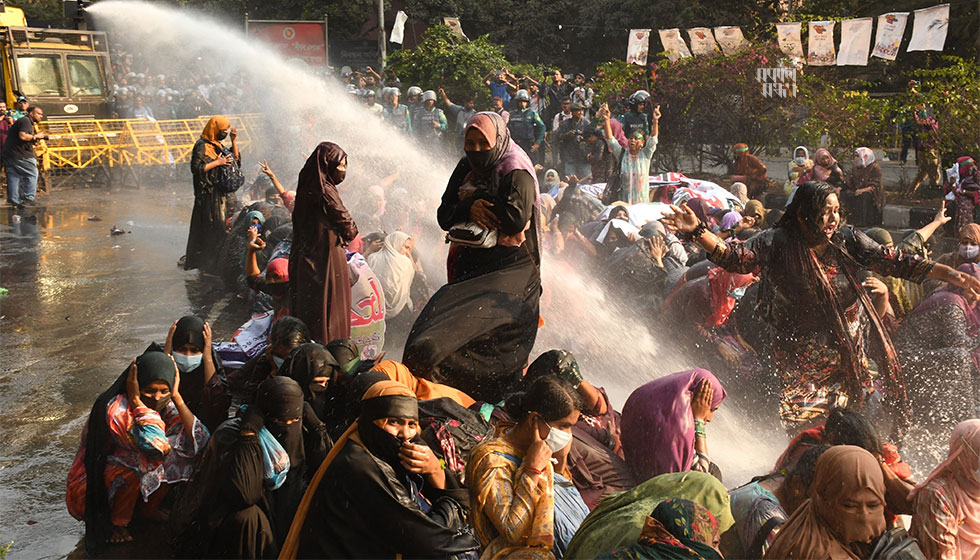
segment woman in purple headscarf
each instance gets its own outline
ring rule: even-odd
[[[977,409],[977,380],[980,373],[980,312],[975,295],[951,284],[934,293],[913,309],[902,324],[896,337],[895,345],[906,376],[914,424],[934,427],[936,435],[946,433],[959,422],[972,417]],[[958,271],[980,279],[980,267],[971,262],[958,266]]]
[[[638,483],[662,474],[693,470],[708,472],[710,463],[707,453],[705,425],[713,419],[713,414],[720,406],[726,395],[724,388],[712,373],[701,368],[668,375],[654,380],[636,389],[629,397],[622,410],[622,441],[625,459]]]
[[[456,240],[450,248],[448,282],[429,301],[412,327],[402,361],[417,376],[456,387],[479,400],[498,403],[521,374],[535,340],[538,322],[538,302],[541,291],[538,231],[540,217],[536,202],[538,186],[534,168],[528,156],[511,138],[506,124],[498,113],[480,112],[469,119],[464,138],[464,154],[450,178],[437,215],[440,227],[452,235],[466,226],[480,232],[490,231],[496,240],[479,247]]]
[[[358,235],[357,227],[341,200],[337,187],[346,177],[347,156],[343,149],[334,143],[324,142],[318,145],[299,174],[295,206],[292,214],[293,240],[289,263],[290,299],[289,308],[292,314],[306,324],[314,341],[324,344],[336,339],[350,338],[351,292],[345,247]]]

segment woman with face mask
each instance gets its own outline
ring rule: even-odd
[[[690,209],[671,207],[674,214],[662,220],[698,243],[712,262],[733,273],[754,273],[760,275],[759,311],[764,318],[776,368],[783,384],[778,413],[793,434],[817,424],[835,404],[861,407],[877,391],[883,391],[888,409],[906,417],[908,405],[899,361],[868,291],[875,287],[864,279],[868,271],[918,282],[934,277],[980,293],[980,280],[927,259],[881,246],[859,230],[843,226],[838,198],[832,185],[815,181],[805,183],[795,190],[778,224],[742,243],[730,245],[711,233]],[[878,382],[871,373],[868,351],[878,366]]]
[[[350,337],[351,298],[349,272],[345,248],[358,234],[357,227],[341,199],[337,186],[346,178],[348,158],[343,149],[334,143],[322,142],[309,157],[299,175],[295,207],[292,216],[294,231],[289,263],[290,298],[288,308],[307,325],[314,341],[325,344],[335,339]]]
[[[85,548],[94,555],[107,544],[133,541],[127,527],[137,510],[148,516],[155,515],[169,485],[188,480],[193,470],[194,458],[207,442],[209,433],[188,408],[181,395],[181,376],[173,359],[156,345],[134,360],[113,385],[96,399],[82,435],[82,442],[69,472],[66,499],[70,515],[86,523]]]
[[[226,194],[218,191],[214,184],[214,172],[218,167],[230,165],[241,167],[241,159],[237,144],[237,132],[226,117],[218,115],[211,117],[193,148],[190,165],[193,178],[194,194],[194,204],[183,266],[185,270],[201,269],[206,272],[214,272],[220,247],[225,237],[225,204]],[[230,135],[232,145],[230,152],[221,142]]]
[[[582,406],[580,396],[569,384],[550,377],[542,377],[531,383],[525,392],[513,394],[505,400],[504,409],[514,422],[499,422],[493,438],[473,448],[466,469],[466,479],[469,486],[472,512],[471,520],[483,546],[481,558],[553,558],[553,550],[556,544],[554,470],[554,457],[566,453],[572,439],[571,428],[578,420]]]
[[[464,154],[450,178],[437,213],[440,228],[448,232],[460,232],[451,245],[447,262],[448,282],[431,297],[414,323],[406,343],[402,361],[415,375],[441,383],[449,383],[478,400],[499,403],[526,364],[538,330],[540,283],[540,245],[538,235],[542,215],[536,202],[538,187],[534,168],[527,154],[510,139],[510,132],[499,114],[481,111],[469,120],[464,139]],[[483,238],[486,243],[468,243],[467,238]],[[473,316],[481,317],[480,321],[461,320]],[[485,305],[489,297],[497,303],[492,306]]]
[[[885,509],[885,484],[879,461],[868,451],[856,446],[842,445],[831,447],[818,459],[810,496],[793,514],[777,535],[765,558],[770,559],[803,558],[818,558],[856,560],[869,557],[875,542],[886,530]]]
[[[939,255],[935,260],[939,263],[955,268],[967,263],[980,264],[980,225],[973,223],[968,223],[960,228],[957,235],[958,243],[953,251]],[[930,279],[923,283],[922,288],[924,297],[946,287],[946,282],[939,279]]]
[[[651,128],[649,137],[644,137],[642,131],[633,131],[627,141],[627,147],[625,151],[614,135],[610,124],[611,114],[608,105],[603,104],[597,114],[602,124],[606,143],[612,155],[619,163],[618,168],[620,187],[620,200],[629,204],[646,203],[650,202],[649,173],[650,163],[658,145],[659,121],[661,114],[659,106],[655,107],[652,112]]]
[[[951,434],[948,457],[914,490],[915,508],[910,532],[926,557],[943,560],[964,560],[980,556],[980,420],[972,419],[958,424]]]
[[[788,196],[797,185],[800,177],[812,170],[814,163],[809,157],[808,149],[804,146],[797,146],[793,151],[794,156],[787,164],[787,180],[784,184],[784,193]]]
[[[164,352],[172,356],[182,376],[181,391],[184,401],[193,414],[212,432],[222,422],[227,419],[230,397],[220,359],[214,351],[212,345],[211,326],[192,314],[175,321],[171,326],[164,347]]]
[[[474,550],[479,546],[466,523],[466,493],[453,474],[444,468],[431,450],[421,441],[418,420],[418,401],[408,388],[394,381],[379,381],[369,387],[362,397],[360,415],[339,440],[314,475],[298,508],[279,558],[427,558],[448,557]]]
[[[980,312],[977,295],[948,284],[947,287],[932,294],[915,307],[900,326],[895,342],[899,357],[907,373],[909,395],[913,405],[913,422],[931,435],[924,437],[923,445],[948,431],[959,422],[975,414],[977,407],[977,380],[980,376]],[[980,266],[968,262],[957,269],[961,272],[980,279]],[[936,378],[941,378],[944,382],[937,384]]]
[[[692,471],[709,472],[710,462],[707,445],[706,424],[712,421],[714,412],[720,407],[726,396],[724,388],[710,371],[698,369],[673,374],[656,379],[634,390],[622,408],[622,440],[625,459],[637,481],[641,482],[665,473]]]

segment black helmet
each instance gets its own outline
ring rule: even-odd
[[[643,90],[638,90],[632,94],[629,98],[629,103],[630,107],[634,109],[643,103],[649,100],[651,96],[647,91]]]

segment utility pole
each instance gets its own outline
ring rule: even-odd
[[[382,71],[385,69],[386,61],[386,35],[384,19],[384,0],[378,0],[377,10],[378,8],[378,38],[380,58],[380,67]]]

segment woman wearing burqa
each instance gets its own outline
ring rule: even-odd
[[[347,155],[337,144],[323,141],[311,154],[299,175],[295,207],[292,216],[294,231],[289,265],[290,295],[289,309],[308,326],[313,340],[323,344],[339,338],[349,338],[351,303],[349,273],[345,248],[357,235],[357,227],[341,200],[336,186],[346,178]]]
[[[218,115],[210,118],[203,131],[192,150],[190,166],[192,174],[195,200],[190,223],[188,239],[185,253],[184,270],[191,270],[199,268],[208,272],[215,271],[219,250],[225,238],[225,194],[217,190],[215,171],[217,167],[234,164],[241,167],[241,159],[236,140],[237,134],[226,117]],[[230,151],[220,143],[229,135],[233,144]]]
[[[447,232],[458,224],[469,222],[497,232],[497,244],[489,248],[472,248],[454,244],[451,249],[449,283],[434,294],[417,319],[408,338],[402,362],[417,376],[458,388],[478,400],[499,402],[513,382],[520,377],[536,337],[540,283],[537,227],[539,220],[535,204],[538,187],[533,165],[525,152],[510,139],[510,134],[502,118],[494,113],[482,112],[469,119],[464,140],[465,157],[461,159],[450,179],[438,211],[438,223]]]

